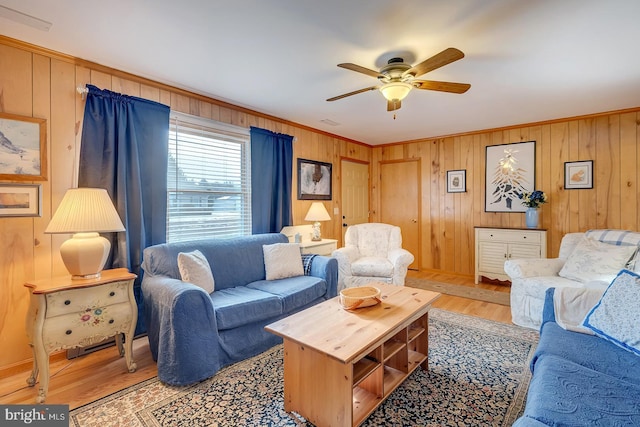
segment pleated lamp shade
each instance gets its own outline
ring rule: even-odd
[[[108,240],[98,234],[102,232],[117,232],[126,230],[106,190],[97,188],[68,189],[45,232],[49,234],[65,234],[74,233],[73,237],[62,244],[60,251],[64,264],[75,279],[80,278],[92,278],[99,277],[109,254],[111,244]]]

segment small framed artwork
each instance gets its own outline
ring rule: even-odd
[[[565,169],[564,172],[564,189],[593,189],[593,161],[591,160],[584,161],[564,162]]]
[[[447,172],[447,193],[453,193],[466,192],[466,170],[452,170]]]
[[[332,164],[328,163],[298,158],[297,161],[298,183],[298,200],[332,200]]]
[[[42,202],[41,184],[0,184],[0,217],[40,217],[42,214],[41,210]]]
[[[525,212],[527,208],[519,197],[522,193],[533,192],[535,183],[535,141],[523,142],[490,146],[486,146],[485,181],[485,212]]]
[[[0,113],[0,147],[4,148],[0,152],[0,180],[21,181],[43,181],[47,179],[46,138],[46,120],[4,113]]]

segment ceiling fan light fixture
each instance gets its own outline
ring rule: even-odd
[[[401,101],[408,95],[413,86],[411,84],[404,82],[389,82],[380,87],[379,91],[380,90],[383,95],[388,101],[392,101],[396,100]]]

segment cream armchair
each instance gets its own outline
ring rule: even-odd
[[[401,228],[392,225],[379,223],[365,223],[351,226],[347,230],[345,236],[345,247],[333,251],[332,256],[337,259],[339,268],[338,281],[338,291],[348,287],[353,287],[365,285],[374,281],[403,286],[409,265],[414,261],[414,256],[408,251],[402,248]]]
[[[625,268],[638,272],[640,265],[636,260],[638,251],[633,249],[640,245],[640,233],[621,230],[596,229],[581,233],[569,233],[564,236],[561,242],[558,258],[538,259],[513,259],[505,262],[504,269],[511,280],[510,303],[513,324],[538,330],[541,324],[546,290],[552,287],[557,289],[564,288],[593,289],[602,293],[620,269]],[[597,245],[588,241],[600,242],[605,245]],[[627,251],[623,248],[631,248]]]

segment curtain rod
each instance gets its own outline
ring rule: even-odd
[[[86,95],[88,92],[89,91],[88,88],[80,86],[79,85],[76,89],[78,93],[79,94],[80,94],[83,100],[86,98]]]

